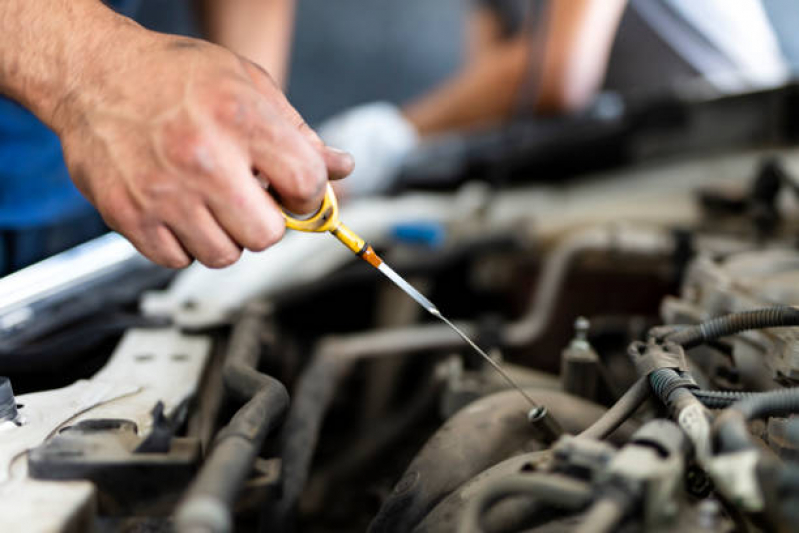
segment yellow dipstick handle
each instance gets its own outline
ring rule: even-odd
[[[369,244],[340,221],[337,199],[330,183],[328,183],[325,196],[321,205],[317,212],[307,219],[298,219],[283,210],[287,228],[305,232],[329,232],[354,253],[375,267],[379,267],[382,261]]]

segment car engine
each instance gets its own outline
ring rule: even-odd
[[[117,235],[108,235],[0,280],[0,410],[0,531],[193,532],[266,531],[345,532],[741,532],[799,531],[799,307],[799,150],[791,146],[796,126],[773,120],[796,103],[790,89],[738,97],[733,119],[725,99],[587,118],[540,143],[535,134],[478,139],[465,157],[463,145],[441,145],[408,167],[398,195],[346,204],[341,214],[377,251],[490,354],[537,404],[535,409],[451,331],[328,236],[292,233],[267,253],[249,254],[228,270],[215,271],[196,266],[178,274],[152,266]],[[552,150],[553,137],[575,142]],[[569,165],[578,153],[589,169]],[[525,182],[532,171],[552,179]]]

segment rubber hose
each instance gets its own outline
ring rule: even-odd
[[[740,411],[747,420],[750,420],[775,416],[786,416],[799,411],[799,387],[764,392],[754,395],[735,404],[730,408]]]
[[[697,386],[691,377],[687,374],[680,375],[676,370],[669,368],[661,368],[649,374],[648,379],[650,385],[653,393],[664,403],[668,403],[672,392],[679,388],[689,388],[696,389]]]
[[[731,406],[735,403],[739,401],[763,394],[763,392],[731,391],[703,390],[692,390],[694,396],[702,402],[704,406],[710,409],[725,409]]]
[[[747,422],[756,419],[763,419],[774,416],[787,416],[794,413],[799,412],[799,387],[760,393],[737,402],[719,416],[717,433],[721,449],[726,452],[737,451],[753,447],[754,445],[746,426]]]
[[[677,388],[681,387],[688,388],[693,395],[706,407],[710,409],[725,409],[732,406],[736,403],[745,400],[753,399],[769,394],[774,391],[759,392],[739,391],[722,391],[698,389],[688,373],[681,375],[673,369],[658,369],[649,376],[649,381],[653,391],[657,397],[666,402],[665,396]]]
[[[667,336],[665,340],[673,342],[687,349],[700,345],[705,342],[749,330],[761,329],[777,327],[799,326],[799,309],[787,306],[773,307],[732,313],[681,329]]]

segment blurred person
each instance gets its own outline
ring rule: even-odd
[[[385,102],[369,103],[344,112],[324,122],[318,129],[323,140],[352,152],[359,165],[347,180],[336,185],[344,195],[357,196],[383,192],[389,188],[405,156],[422,142],[442,134],[494,127],[518,115],[553,116],[580,112],[589,107],[603,87],[625,95],[652,95],[673,91],[682,84],[704,85],[705,89],[724,94],[780,84],[786,81],[789,72],[761,1],[691,0],[477,0],[469,21],[466,60],[459,72],[436,88],[401,107]]]
[[[325,146],[285,98],[280,88],[285,79],[294,5],[293,0],[202,0],[204,28],[213,42],[149,31],[131,20],[140,3],[135,0],[8,0],[0,2],[0,96],[0,147],[0,272],[9,272],[96,235],[105,228],[83,196],[96,207],[107,225],[123,234],[148,258],[167,267],[185,267],[195,258],[213,268],[234,263],[243,249],[262,250],[281,238],[285,223],[274,198],[266,193],[253,175],[259,173],[289,210],[309,212],[319,205],[328,178],[342,177],[352,169],[351,156]]]

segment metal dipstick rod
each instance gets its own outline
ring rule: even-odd
[[[310,218],[302,220],[295,218],[284,211],[287,227],[300,231],[315,232],[329,232],[355,254],[385,275],[390,280],[431,314],[444,322],[462,339],[499,373],[508,384],[521,394],[532,408],[528,413],[528,420],[543,432],[547,438],[553,439],[564,433],[559,425],[548,412],[545,406],[540,405],[526,392],[515,381],[497,362],[478,346],[459,328],[443,315],[437,307],[383,261],[366,241],[342,223],[338,216],[338,206],[332,187],[328,185],[327,193],[318,212]]]
[[[542,429],[547,437],[553,440],[562,434],[563,430],[549,413],[545,406],[539,404],[505,371],[499,363],[476,344],[473,340],[441,313],[439,309],[428,299],[384,262],[381,259],[377,269],[402,290],[423,307],[426,311],[446,324],[493,368],[506,382],[523,396],[532,408],[528,413],[528,420]]]

